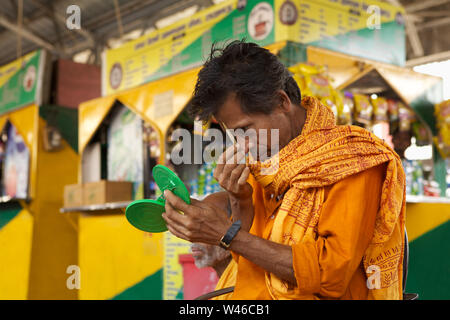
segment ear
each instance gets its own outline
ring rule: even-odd
[[[278,91],[280,102],[279,107],[282,112],[288,113],[290,112],[292,108],[292,104],[290,99],[286,92],[284,90],[280,90]]]

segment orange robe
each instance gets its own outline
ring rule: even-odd
[[[225,270],[224,271],[219,280],[216,286],[216,290],[222,289],[230,287],[235,286],[236,281],[237,269],[237,263],[232,259]],[[231,297],[233,293],[227,293],[229,294],[224,294],[213,298],[210,300],[226,300],[231,299]]]
[[[318,238],[314,246],[307,246],[300,244],[293,246],[293,267],[298,286],[306,293],[310,293],[310,298],[367,299],[368,295],[367,280],[362,263],[362,257],[373,235],[376,214],[380,203],[381,188],[385,173],[385,165],[380,165],[355,175],[351,176],[328,187],[325,192],[325,200],[318,226]],[[234,299],[272,299],[265,283],[265,271],[242,256],[233,255],[238,262],[238,274],[234,292],[230,298]],[[271,213],[270,208],[277,206],[277,200],[271,201],[270,195],[264,196],[263,188],[253,178],[249,179],[254,191],[255,218],[250,233],[263,238],[269,234],[273,225],[272,214],[276,215],[276,211]],[[374,196],[366,198],[367,193]]]
[[[293,286],[233,252],[233,257],[238,264],[236,284],[232,299],[401,299],[402,266],[405,208],[404,175],[399,157],[382,141],[365,130],[351,126],[336,126],[332,112],[315,98],[305,97],[302,102],[307,111],[307,118],[301,134],[279,152],[279,158],[272,158],[268,161],[251,166],[252,174],[256,180],[250,181],[254,189],[253,199],[255,215],[250,233],[265,239],[291,246],[293,255],[293,267],[297,285]],[[373,283],[372,272],[377,280]]]

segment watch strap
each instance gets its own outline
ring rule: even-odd
[[[220,246],[225,249],[228,249],[232,241],[240,229],[241,227],[241,222],[239,219],[232,224],[220,241]]]

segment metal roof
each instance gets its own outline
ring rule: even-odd
[[[213,4],[214,0],[35,0],[1,0],[0,7],[0,66],[17,58],[19,52],[18,45],[18,34],[21,34],[22,42],[20,53],[22,55],[38,48],[43,47],[53,52],[58,57],[71,58],[74,54],[90,48],[94,58],[91,62],[99,63],[100,54],[108,45],[108,39],[120,37],[120,30],[117,17],[119,11],[124,34],[134,30],[141,30],[141,35],[150,28],[156,28],[155,22],[163,18],[190,7],[197,6],[197,10],[201,10]],[[407,13],[407,60],[411,60],[408,65],[435,60],[450,59],[450,53],[450,0],[384,0],[390,3],[404,5]],[[73,4],[79,5],[81,12],[81,30],[70,30],[66,27],[67,7]],[[23,3],[23,23],[19,32],[17,12],[21,2]]]

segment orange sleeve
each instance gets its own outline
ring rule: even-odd
[[[293,267],[299,289],[305,294],[315,294],[328,297],[341,297],[346,291],[350,281],[361,263],[364,253],[370,242],[373,234],[376,215],[379,207],[382,187],[386,168],[383,164],[347,178],[331,186],[326,192],[326,196],[318,223],[317,239],[293,245],[292,249],[293,255]]]

